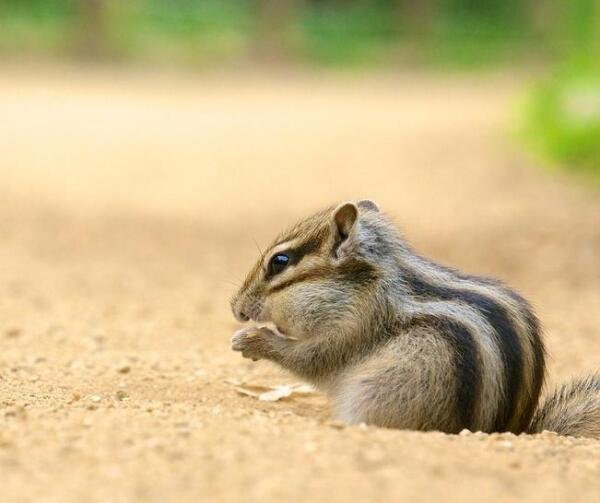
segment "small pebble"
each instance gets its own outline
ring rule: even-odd
[[[21,334],[21,330],[17,328],[10,328],[5,331],[5,336],[8,338],[16,338],[20,336]]]
[[[27,419],[27,413],[25,407],[18,405],[10,409],[5,412],[5,418],[14,417],[20,420],[24,420]]]
[[[159,438],[155,437],[151,437],[146,440],[146,445],[148,448],[157,449],[162,449],[164,446],[164,442]]]
[[[181,423],[175,423],[175,426],[177,430],[177,433],[183,436],[189,436],[191,433],[191,428],[190,428],[188,423],[184,422],[179,422]]]
[[[117,400],[121,401],[126,400],[130,399],[129,398],[128,394],[124,391],[122,390],[118,390],[115,395]]]

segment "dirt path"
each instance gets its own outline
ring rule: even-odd
[[[324,399],[317,395],[270,403],[239,395],[225,380],[232,378],[262,385],[294,381],[267,363],[248,363],[229,350],[229,337],[236,327],[227,300],[256,255],[254,240],[263,245],[279,228],[308,211],[343,198],[372,197],[395,218],[418,250],[455,266],[500,277],[515,286],[533,301],[544,323],[551,355],[550,382],[600,367],[600,197],[571,181],[537,169],[515,150],[504,130],[519,83],[495,78],[251,78],[185,78],[62,71],[4,71],[0,79],[0,483],[3,501],[262,501],[424,501],[434,497],[450,501],[506,501],[525,497],[532,501],[591,501],[600,494],[600,442],[541,436],[482,435],[454,436],[340,426],[331,422]]]

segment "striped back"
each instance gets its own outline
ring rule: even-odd
[[[529,305],[522,297],[496,280],[465,275],[427,260],[405,249],[400,258],[400,278],[404,291],[401,310],[407,323],[425,323],[438,328],[438,332],[447,339],[453,349],[457,376],[457,413],[461,424],[472,430],[523,432],[530,423],[543,384],[545,367],[543,346],[538,322]]]

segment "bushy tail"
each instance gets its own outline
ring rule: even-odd
[[[547,430],[563,435],[578,437],[587,437],[600,439],[600,374],[596,374],[577,379],[561,386],[545,399],[534,415],[529,429],[529,433],[537,433]]]

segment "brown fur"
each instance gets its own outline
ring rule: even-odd
[[[328,208],[302,221],[279,235],[251,270],[239,292],[232,298],[232,310],[239,321],[273,322],[279,331],[251,326],[234,334],[233,349],[252,359],[269,359],[328,392],[336,416],[350,424],[364,422],[386,427],[457,432],[464,428],[486,431],[527,431],[537,403],[544,378],[544,349],[536,318],[526,300],[495,280],[464,275],[421,258],[413,252],[374,203],[365,201]],[[600,436],[598,378],[594,377],[558,392],[546,402],[532,423],[531,432],[549,427],[565,434]],[[290,260],[285,268],[275,271],[269,262],[276,254],[285,254]]]

